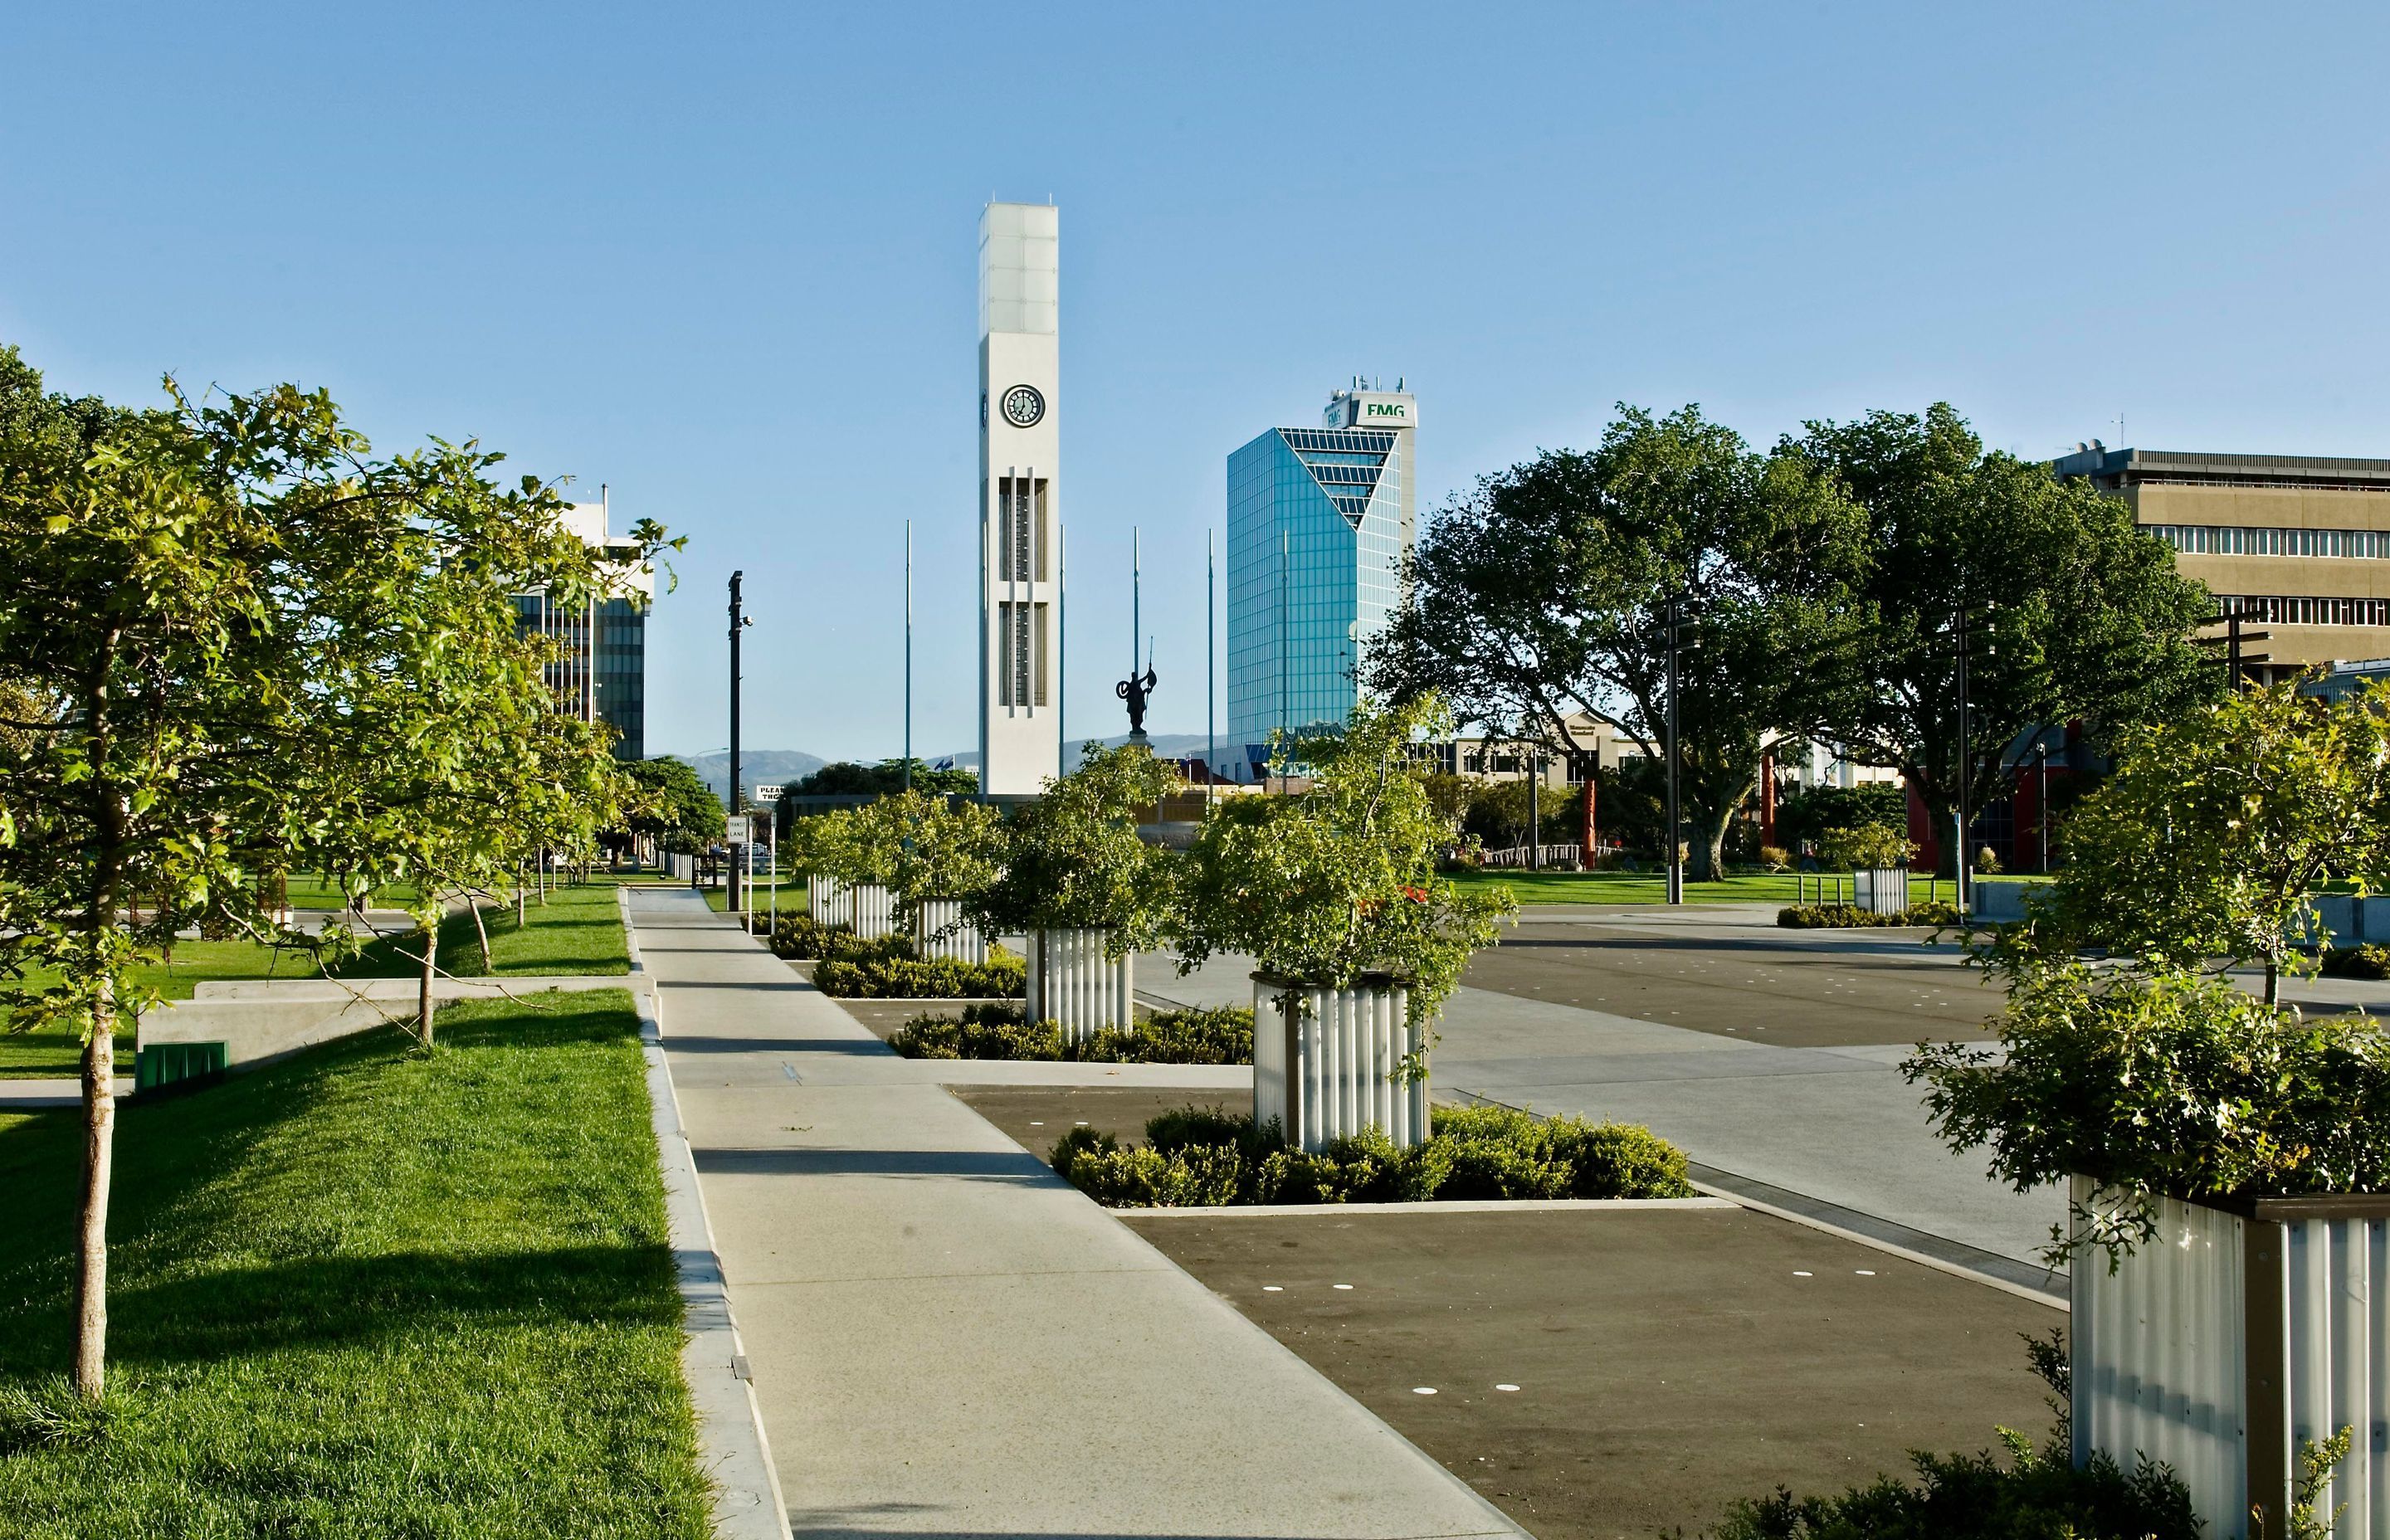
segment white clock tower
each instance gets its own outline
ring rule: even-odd
[[[991,202],[983,211],[979,228],[981,568],[983,580],[980,712],[982,791],[990,796],[1034,795],[1046,778],[1060,773],[1060,528],[1059,511],[1058,211],[1054,206]]]

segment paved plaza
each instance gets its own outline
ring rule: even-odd
[[[662,1035],[792,1527],[803,1534],[1410,1536],[1517,1534],[1516,1525],[1326,1379],[939,1086],[940,1066],[899,1060],[852,1018],[690,893],[653,890],[631,898],[644,963],[660,988]],[[1015,1065],[1023,1077],[1102,1082],[1108,1066]],[[1201,1090],[1219,1072],[1184,1072],[1137,1079]]]

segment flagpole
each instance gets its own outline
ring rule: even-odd
[[[1214,532],[1207,527],[1207,584],[1206,673],[1207,693],[1206,708],[1207,749],[1205,766],[1205,805],[1208,813],[1213,798],[1212,787],[1216,774],[1216,745],[1214,705],[1216,699],[1214,613],[1215,606],[1215,543]]]
[[[902,787],[908,793],[910,789],[910,772],[913,757],[912,729],[913,722],[913,649],[912,520],[908,518],[905,523],[904,620],[905,629],[904,658],[905,674]]]

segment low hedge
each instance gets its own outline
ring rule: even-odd
[[[807,915],[782,917],[774,926],[770,940],[771,951],[784,958],[833,960],[859,964],[916,957],[917,952],[911,938],[900,934],[867,940],[856,936],[847,925],[822,925]]]
[[[1080,1045],[1067,1044],[1058,1024],[1050,1020],[1028,1023],[1023,1007],[1009,1003],[967,1006],[959,1021],[929,1014],[914,1019],[889,1038],[890,1046],[904,1057],[919,1059],[1019,1059],[1117,1063],[1250,1064],[1253,1053],[1252,1011],[1238,1007],[1160,1012],[1128,1029],[1102,1029]]]
[[[1051,1158],[1056,1171],[1105,1205],[1176,1207],[1444,1200],[1677,1198],[1693,1196],[1683,1152],[1640,1125],[1588,1123],[1577,1118],[1543,1119],[1504,1109],[1446,1110],[1434,1113],[1432,1137],[1422,1145],[1400,1150],[1376,1128],[1313,1152],[1286,1149],[1276,1122],[1257,1126],[1250,1116],[1192,1107],[1162,1114],[1147,1123],[1145,1147],[1123,1149],[1110,1135],[1075,1127],[1055,1146]]]
[[[1781,1487],[1771,1497],[1737,1505],[1712,1533],[1715,1540],[2010,1540],[2065,1536],[2076,1540],[2193,1540],[2201,1529],[2186,1490],[2168,1468],[2143,1461],[2129,1474],[2101,1451],[2078,1469],[2062,1445],[2034,1453],[2020,1435],[2011,1435],[2015,1459],[2004,1466],[1991,1454],[1941,1456],[1914,1451],[1915,1485],[1889,1477],[1831,1497],[1796,1497]]]
[[[813,982],[825,995],[846,998],[940,998],[1002,999],[1022,997],[1027,985],[1024,961],[991,947],[989,960],[981,963],[893,956],[861,963],[828,958],[816,964]]]
[[[2390,947],[2375,944],[2363,944],[2354,947],[2335,947],[2325,950],[2320,958],[2320,970],[2324,976],[2369,981],[2390,980]]]
[[[1778,926],[1790,929],[1921,927],[1944,928],[1960,925],[1962,917],[1955,905],[1938,901],[1914,905],[1900,912],[1885,914],[1842,903],[1783,907],[1777,915]]]

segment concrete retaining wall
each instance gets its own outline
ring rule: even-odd
[[[191,1001],[164,1003],[141,1015],[136,1027],[136,1051],[170,1044],[223,1043],[228,1066],[235,1071],[263,1064],[315,1045],[392,1023],[411,1027],[418,995],[417,980],[356,980],[345,985],[322,980],[200,982]],[[638,982],[627,976],[520,976],[499,979],[440,979],[433,985],[434,1002],[528,995],[544,992],[638,988]]]

